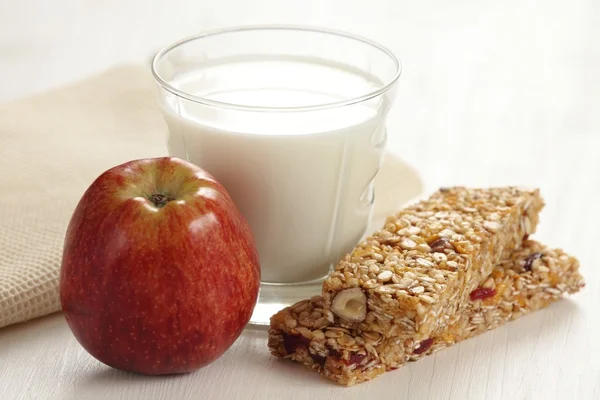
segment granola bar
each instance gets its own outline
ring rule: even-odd
[[[456,322],[469,295],[491,272],[495,264],[509,257],[512,251],[520,246],[523,239],[535,231],[543,202],[537,190],[524,190],[512,187],[485,189],[471,189],[456,187],[439,190],[428,199],[406,208],[386,220],[384,228],[362,242],[338,264],[333,272],[323,283],[324,306],[342,319],[342,326],[380,333],[385,336],[420,341]]]
[[[521,249],[514,251],[508,259],[498,264],[489,277],[481,285],[470,292],[467,306],[459,319],[439,334],[418,342],[411,339],[386,338],[376,332],[350,328],[340,325],[341,320],[326,309],[323,298],[319,296],[298,303],[279,312],[272,317],[268,344],[273,355],[297,361],[327,378],[343,385],[351,385],[371,379],[387,371],[396,369],[409,361],[413,361],[463,340],[495,328],[522,316],[545,307],[566,293],[574,293],[584,286],[584,281],[578,270],[579,261],[560,250],[551,250],[534,241],[526,240]]]

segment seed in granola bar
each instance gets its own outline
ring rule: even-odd
[[[434,339],[433,338],[429,338],[419,343],[418,347],[413,351],[413,354],[421,354],[425,352],[430,348],[433,343]]]
[[[381,336],[378,332],[370,331],[364,331],[362,335],[368,342],[375,343],[379,341],[381,337]]]
[[[348,347],[354,345],[355,343],[355,342],[354,338],[348,335],[343,335],[343,336],[337,339],[337,340],[340,345]]]
[[[473,246],[470,242],[466,241],[462,241],[460,242],[456,242],[454,248],[455,246],[456,251],[461,254],[467,254],[472,251],[473,251]]]
[[[295,353],[299,349],[307,349],[310,342],[310,340],[300,335],[284,335],[283,340],[283,344],[287,354],[291,354]]]
[[[337,277],[332,277],[328,280],[329,286],[333,289],[338,289],[342,287],[342,281]],[[342,265],[341,263],[340,265]]]
[[[417,257],[416,262],[419,266],[429,268],[434,266],[434,264],[430,261],[427,260],[423,258],[418,258]]]
[[[309,317],[310,316],[306,316],[304,317],[298,317],[298,321],[301,326],[304,327],[309,328],[313,328],[313,326],[314,320]]]
[[[530,255],[526,258],[523,266],[526,272],[527,271],[531,271],[534,261],[543,257],[543,254],[539,252],[535,252]]]
[[[304,337],[310,339],[312,338],[312,331],[309,329],[305,327],[301,326],[298,326],[294,329]]]
[[[454,236],[457,233],[451,229],[447,228],[446,228],[444,229],[438,233],[439,236],[444,237],[450,238]]]
[[[421,294],[417,297],[421,300],[429,304],[433,304],[435,301],[435,299],[428,295],[422,294]]]
[[[325,337],[324,333],[320,330],[316,330],[312,332],[312,336],[314,340],[321,340],[325,339]],[[316,326],[316,323],[315,324]]]
[[[445,249],[447,249],[454,250],[454,246],[450,243],[449,239],[445,237],[439,237],[439,238],[428,244],[431,248],[431,251],[435,253],[443,253]]]
[[[500,214],[498,212],[494,212],[487,216],[487,220],[492,221],[499,221],[501,218]]]
[[[408,234],[411,235],[417,235],[421,232],[421,228],[420,228],[416,226],[411,226],[407,228],[406,229]]]
[[[435,213],[434,216],[439,219],[443,219],[448,218],[449,214],[449,212],[447,211],[439,211]]]
[[[480,286],[487,288],[495,288],[495,282],[493,278],[491,277],[490,277]]]
[[[485,221],[483,224],[484,228],[488,231],[492,233],[493,233],[497,232],[500,227],[500,224],[496,221]]]
[[[420,294],[424,293],[425,290],[423,286],[417,286],[410,289],[408,290],[412,293],[415,294]]]
[[[437,263],[445,262],[447,261],[447,257],[446,254],[438,252],[434,253],[432,257],[433,257],[434,261],[439,262]]]
[[[314,321],[313,328],[317,330],[322,329],[328,326],[329,324],[328,318],[325,316],[323,316]],[[313,334],[317,332],[318,331],[314,331]]]
[[[559,289],[549,287],[544,289],[545,292],[555,295],[560,295],[562,293]]]
[[[390,280],[392,278],[393,274],[393,272],[389,270],[384,270],[386,271],[381,272],[377,277],[378,280],[382,282],[386,282]]]
[[[418,244],[414,241],[408,238],[403,238],[400,242],[400,247],[401,247],[406,250],[414,249],[417,245]]]
[[[296,327],[297,325],[297,321],[290,315],[286,315],[284,318],[284,322],[287,328],[291,329]]]
[[[537,268],[537,271],[541,273],[546,273],[550,272],[550,268],[547,267],[543,265],[539,265]]]
[[[416,250],[422,253],[430,253],[431,251],[431,249],[429,245],[425,243],[421,243],[417,245]]]
[[[357,278],[351,277],[346,280],[346,284],[350,287],[358,287],[359,285],[359,281]]]
[[[328,330],[323,334],[328,338],[339,338],[343,336],[343,333],[339,331],[335,330]]]
[[[472,301],[479,300],[483,300],[492,297],[496,295],[496,290],[492,288],[482,287],[478,287],[470,293],[470,298]]]
[[[331,309],[336,315],[350,322],[361,322],[366,318],[367,306],[367,299],[363,291],[358,288],[349,288],[338,293],[333,299]]]
[[[370,265],[368,268],[369,273],[376,274],[378,274],[380,269],[379,268],[377,265],[373,264],[374,265]]]

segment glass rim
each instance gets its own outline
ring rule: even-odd
[[[152,59],[151,66],[151,71],[154,78],[161,87],[175,95],[193,102],[215,107],[230,109],[249,111],[284,112],[311,111],[329,109],[352,105],[366,101],[381,95],[389,90],[398,80],[402,71],[401,63],[391,50],[375,41],[359,35],[339,30],[324,28],[299,25],[272,25],[253,25],[232,27],[206,31],[179,40],[159,50]],[[269,30],[279,30],[303,32],[320,33],[353,40],[370,46],[382,52],[389,57],[396,69],[393,76],[376,89],[361,95],[338,101],[326,103],[304,106],[282,107],[258,106],[238,104],[213,100],[200,96],[190,94],[175,87],[162,78],[158,70],[158,64],[165,55],[175,49],[190,42],[200,39],[229,33],[257,31],[267,31]]]

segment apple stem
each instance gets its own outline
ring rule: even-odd
[[[158,193],[155,193],[150,196],[150,200],[156,207],[161,208],[165,206],[168,202],[174,200],[174,199],[166,195]]]

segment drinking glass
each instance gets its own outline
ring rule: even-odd
[[[168,127],[168,150],[170,155],[185,159],[207,170],[224,186],[251,227],[259,254],[262,279],[260,296],[250,323],[265,326],[274,312],[297,301],[320,293],[320,283],[340,258],[354,247],[364,234],[370,219],[374,200],[373,182],[381,164],[386,140],[386,117],[392,105],[401,68],[399,62],[391,51],[371,40],[351,34],[325,29],[291,26],[250,26],[208,32],[176,42],[157,53],[153,60],[152,71],[159,87],[159,102]]]

